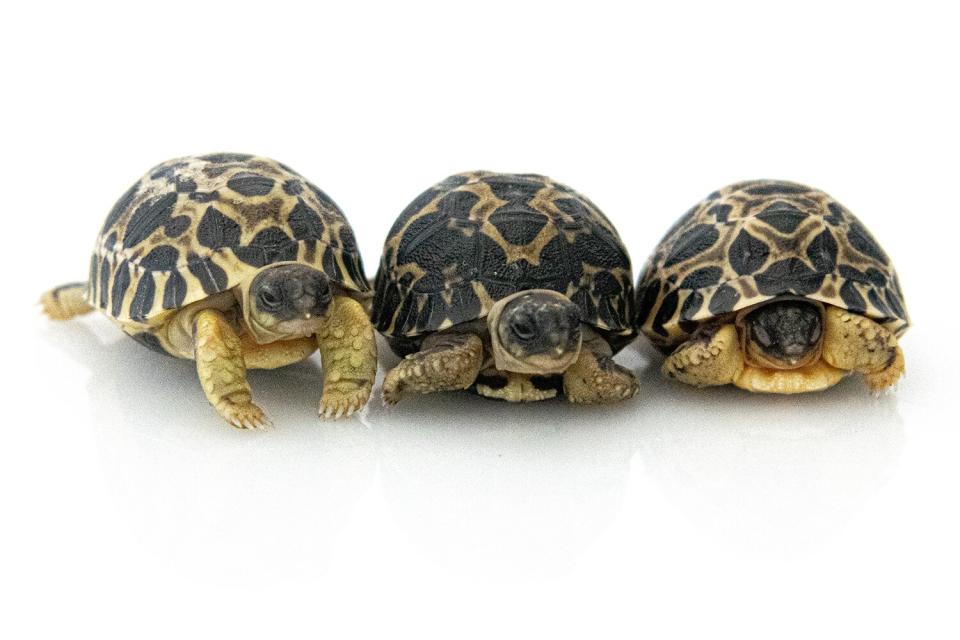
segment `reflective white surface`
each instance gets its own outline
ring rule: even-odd
[[[946,3],[871,4],[827,2],[575,3],[542,2],[260,3],[167,0],[159,3],[16,3],[4,8],[3,99],[0,103],[2,250],[0,504],[0,639],[468,638],[929,639],[960,638],[960,442],[957,363],[960,101],[955,10]],[[359,417],[331,424],[318,420],[319,362],[251,375],[255,395],[278,425],[269,433],[238,432],[224,425],[204,400],[191,363],[160,357],[129,340],[100,315],[54,326],[30,306],[48,287],[84,277],[94,236],[115,199],[147,168],[169,157],[217,151],[254,152],[290,164],[329,193],[351,219],[370,277],[392,220],[417,193],[453,172],[475,169],[545,173],[587,194],[617,226],[638,270],[661,234],[690,206],[724,183],[762,177],[798,180],[824,189],[861,217],[896,263],[914,324],[903,340],[908,374],[895,395],[873,399],[854,378],[821,395],[764,398],[728,388],[697,391],[661,379],[658,358],[641,340],[618,356],[643,382],[638,398],[613,408],[574,407],[559,401],[516,407],[461,394],[414,398],[388,411],[375,399]]]
[[[948,577],[958,571],[956,498],[958,435],[946,417],[923,332],[906,341],[912,372],[896,394],[874,400],[854,378],[823,394],[793,397],[757,397],[734,389],[692,390],[659,377],[656,354],[639,342],[618,358],[640,373],[644,390],[634,402],[603,408],[574,407],[558,401],[516,406],[458,393],[423,397],[387,409],[375,401],[356,419],[322,424],[315,416],[320,371],[316,361],[251,376],[255,394],[279,426],[266,434],[228,429],[206,404],[189,363],[154,355],[94,316],[62,326],[33,321],[34,371],[61,395],[35,410],[45,421],[18,429],[16,451],[6,450],[6,482],[27,487],[12,498],[14,553],[7,571],[18,578],[18,615],[34,616],[39,628],[63,630],[66,619],[100,620],[97,607],[109,606],[114,630],[148,612],[157,635],[175,632],[180,615],[211,629],[248,634],[332,628],[381,635],[408,623],[426,631],[490,637],[505,618],[545,633],[578,635],[648,628],[700,635],[725,624],[753,634],[802,611],[785,636],[815,633],[822,615],[851,632],[943,628],[957,595]],[[67,618],[44,613],[48,601],[59,602]],[[154,603],[173,608],[163,616]]]

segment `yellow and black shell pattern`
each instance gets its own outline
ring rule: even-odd
[[[632,323],[635,301],[630,260],[616,229],[592,202],[569,187],[541,175],[496,173],[480,171],[452,175],[421,194],[400,214],[387,238],[376,280],[372,317],[374,325],[388,337],[412,338],[485,317],[496,301],[519,291],[538,288],[559,291],[580,307],[583,321],[607,334],[628,340],[636,334]]]
[[[779,296],[794,296],[814,300],[869,317],[901,336],[910,325],[899,281],[889,257],[861,222],[847,209],[824,192],[797,183],[768,180],[735,183],[713,193],[682,216],[661,241],[646,264],[638,283],[638,327],[657,346],[666,352],[688,339],[700,325]]]
[[[87,292],[88,302],[122,324],[142,323],[235,286],[260,267],[281,261],[297,261],[319,268],[345,289],[360,292],[369,291],[354,234],[342,212],[324,192],[283,164],[267,158],[232,152],[172,159],[153,168],[137,182],[114,205],[100,231],[91,259]]]

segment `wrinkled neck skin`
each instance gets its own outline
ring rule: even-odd
[[[821,360],[823,343],[823,330],[818,344],[801,358],[794,362],[790,362],[777,358],[772,357],[750,337],[747,316],[765,305],[758,305],[739,312],[736,317],[735,323],[745,364],[754,368],[779,371],[788,371],[802,369]],[[810,304],[819,311],[821,318],[821,327],[825,326],[826,313],[822,304],[798,297],[781,297],[770,301],[770,303],[781,302],[789,300],[797,300]]]
[[[578,359],[582,342],[582,338],[576,349],[569,351],[559,358],[552,355],[542,354],[535,354],[521,359],[510,353],[502,344],[498,327],[505,308],[515,299],[530,292],[522,291],[497,301],[487,316],[487,326],[494,366],[501,371],[532,375],[546,375],[561,374]],[[567,297],[557,292],[543,289],[540,293],[556,297],[560,301],[570,301]]]

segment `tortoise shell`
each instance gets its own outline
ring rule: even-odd
[[[795,296],[818,301],[869,317],[900,335],[910,325],[897,275],[887,255],[861,222],[848,210],[824,192],[797,183],[761,180],[736,183],[713,193],[682,216],[668,232],[648,260],[638,282],[638,327],[655,345],[666,351],[688,339],[700,325],[779,296]]]
[[[591,201],[567,186],[540,175],[481,172],[455,174],[422,193],[400,215],[387,238],[376,280],[372,317],[375,327],[389,337],[412,338],[486,316],[495,302],[518,291],[539,288],[562,292],[581,308],[583,321],[606,333],[629,339],[633,334],[634,298],[630,259],[615,228]]]
[[[331,279],[349,291],[369,291],[354,235],[343,213],[325,193],[285,165],[270,159],[244,154],[222,153],[173,159],[154,167],[128,190],[112,208],[98,236],[91,260],[86,300],[121,323],[146,323],[163,314],[232,288],[260,267],[280,261],[298,261],[323,270]]]

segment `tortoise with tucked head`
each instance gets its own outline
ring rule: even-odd
[[[403,361],[388,373],[382,386],[385,403],[396,403],[405,392],[425,393],[472,388],[482,396],[512,401],[533,401],[553,397],[562,389],[570,401],[582,403],[614,402],[633,396],[638,389],[634,375],[613,362],[612,356],[635,336],[633,321],[634,301],[630,260],[615,229],[591,201],[568,187],[540,175],[481,172],[455,174],[421,194],[401,213],[387,238],[375,285],[372,320]]]
[[[223,418],[237,428],[261,428],[269,423],[262,410],[254,403],[246,377],[246,368],[275,368],[303,360],[319,348],[325,376],[319,414],[329,418],[351,413],[367,403],[377,367],[374,331],[360,301],[370,295],[353,232],[337,205],[321,190],[281,163],[253,155],[223,153],[174,159],[154,167],[120,198],[108,215],[95,243],[87,282],[58,287],[43,295],[41,302],[48,316],[61,321],[98,308],[141,344],[163,354],[195,360],[199,378],[207,398]]]
[[[662,368],[669,377],[697,386],[732,384],[755,392],[796,393],[827,389],[852,371],[863,374],[870,389],[877,392],[893,385],[904,372],[904,357],[897,340],[910,324],[898,278],[887,255],[865,227],[852,213],[822,191],[790,182],[762,180],[736,183],[713,193],[685,214],[664,237],[647,263],[638,283],[638,326],[653,344],[669,355]]]

